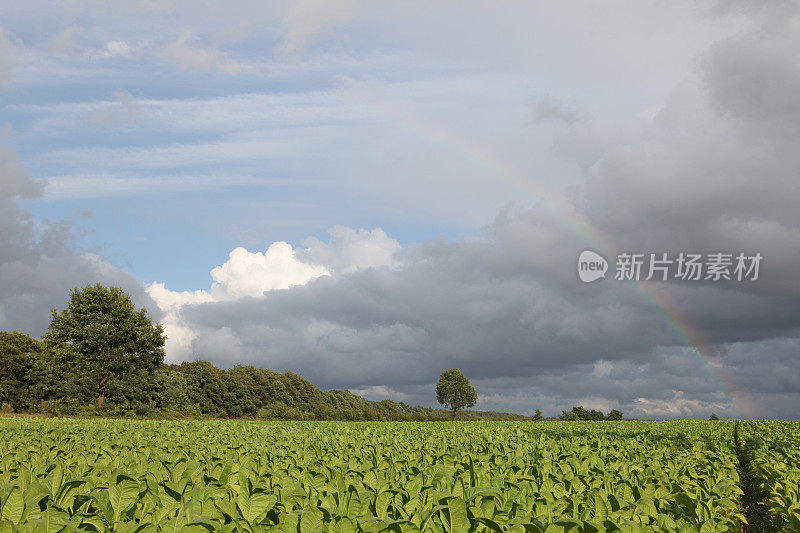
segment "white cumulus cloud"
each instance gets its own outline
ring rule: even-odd
[[[236,299],[254,296],[261,296],[266,291],[288,288],[295,285],[302,285],[315,278],[330,273],[323,267],[309,265],[296,259],[294,250],[287,242],[275,242],[264,252],[250,252],[240,246],[230,252],[229,260],[222,265],[214,268],[211,272],[214,283],[211,290],[216,299]]]
[[[388,237],[384,231],[378,228],[371,230],[356,230],[340,226],[329,229],[330,242],[326,243],[316,238],[308,238],[304,243],[306,248],[296,250],[286,242],[275,242],[264,252],[252,252],[240,246],[231,251],[228,260],[210,271],[213,282],[208,290],[184,291],[171,291],[163,283],[153,282],[147,288],[148,294],[158,305],[164,317],[163,322],[168,338],[166,348],[170,360],[182,360],[191,355],[192,343],[198,336],[196,331],[189,326],[183,315],[184,308],[215,302],[222,302],[265,297],[269,292],[306,284],[314,279],[336,273],[351,273],[361,269],[393,265],[393,255],[401,248],[398,242]]]
[[[303,242],[307,249],[300,253],[308,262],[323,265],[337,273],[350,273],[359,269],[393,264],[393,257],[401,248],[398,242],[390,237],[380,228],[369,230],[362,229],[356,230],[338,225],[328,230],[330,242],[326,243],[314,237],[310,237]]]

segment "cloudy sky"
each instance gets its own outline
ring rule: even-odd
[[[350,0],[267,2],[44,2],[4,3],[0,20],[0,328],[42,335],[52,307],[64,307],[69,288],[93,282],[122,286],[168,328],[167,361],[206,359],[224,367],[244,363],[300,373],[322,388],[346,388],[368,397],[434,406],[433,386],[443,368],[460,367],[472,380],[481,396],[477,408],[553,415],[576,404],[645,418],[730,417],[800,418],[800,101],[800,10],[796,2],[371,2]],[[620,253],[762,255],[757,279],[701,280],[615,280],[615,266]],[[609,261],[607,277],[585,284],[577,276],[577,257],[588,248]]]

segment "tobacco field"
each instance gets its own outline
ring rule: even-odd
[[[0,417],[0,531],[117,531],[121,532],[200,531],[460,532],[741,531],[746,518],[740,506],[742,491],[732,422],[425,422],[421,423],[363,422],[173,421]],[[800,423],[746,422],[739,429],[742,439],[750,443],[751,464],[769,494],[769,506],[795,528],[800,529],[800,454]]]

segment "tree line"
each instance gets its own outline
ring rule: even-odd
[[[593,409],[589,411],[582,406],[576,406],[569,411],[563,410],[557,419],[568,421],[617,421],[623,419],[623,413],[617,409],[613,409],[609,411],[608,415],[604,415],[601,411]]]
[[[159,417],[200,417],[317,420],[376,420],[425,421],[455,419],[457,414],[461,420],[524,420],[523,415],[485,411],[461,411],[466,407],[472,407],[478,399],[475,390],[459,369],[443,371],[436,389],[437,400],[449,409],[432,409],[389,400],[369,401],[346,390],[322,391],[300,376],[288,371],[282,373],[249,365],[237,365],[230,369],[219,368],[205,360],[176,364],[164,364],[165,335],[162,325],[152,322],[144,308],[137,310],[123,289],[96,284],[70,290],[69,303],[63,311],[52,310],[50,325],[40,341],[21,332],[0,332],[0,412],[39,413],[57,416],[89,415]],[[621,420],[622,413],[614,409],[606,416],[598,411],[575,407],[570,411],[562,411],[560,420]],[[532,420],[545,419],[538,408]]]
[[[145,309],[136,309],[127,293],[118,288],[92,285],[71,291],[68,305],[62,312],[52,311],[50,326],[40,341],[20,332],[0,332],[0,403],[5,411],[54,415],[91,415],[237,418],[351,420],[445,420],[454,416],[454,411],[413,406],[388,400],[370,401],[344,390],[322,391],[300,376],[289,371],[281,373],[248,365],[238,365],[230,369],[219,368],[207,361],[186,362],[176,365],[164,364],[164,332],[161,324],[153,324]],[[510,413],[467,411],[460,414],[461,419],[520,420],[523,416]]]

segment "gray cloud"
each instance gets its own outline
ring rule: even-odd
[[[7,84],[10,79],[10,75],[14,61],[18,53],[18,46],[13,42],[11,37],[1,25],[0,28],[0,86]]]
[[[534,115],[534,119],[538,122],[552,121],[557,122],[561,121],[569,124],[573,124],[583,118],[578,113],[565,107],[559,102],[551,98],[542,98],[535,102],[533,106]]]
[[[159,316],[157,308],[134,277],[114,267],[98,255],[77,250],[71,241],[71,229],[68,221],[38,225],[34,223],[29,213],[18,205],[18,199],[35,199],[42,191],[41,183],[31,179],[14,151],[7,147],[0,147],[0,330],[19,330],[38,336],[42,334],[49,323],[51,308],[64,308],[70,288],[96,282],[122,287],[130,293],[137,305],[145,305]]]
[[[702,250],[760,250],[769,260],[769,274],[758,288],[797,299],[800,290],[795,269],[800,259],[800,189],[797,178],[800,159],[796,141],[800,122],[800,62],[792,51],[800,44],[797,10],[779,19],[769,17],[763,28],[716,43],[701,59],[699,72],[677,87],[649,127],[635,139],[609,150],[593,164],[584,194],[586,211],[596,225],[628,248]]]

